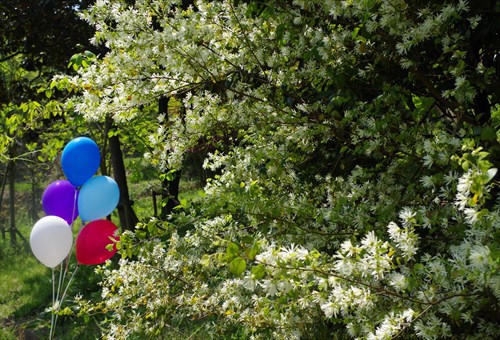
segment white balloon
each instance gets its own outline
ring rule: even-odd
[[[32,251],[36,258],[43,264],[48,267],[53,268],[62,262],[68,255],[71,249],[73,241],[73,236],[72,231],[67,222],[59,216],[45,216],[35,223],[30,235],[30,243]]]

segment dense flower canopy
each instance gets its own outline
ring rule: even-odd
[[[183,108],[158,115],[156,135],[149,136],[152,151],[145,156],[164,171],[185,167],[186,155],[200,149],[207,153],[203,166],[214,174],[205,187],[202,199],[185,205],[168,222],[154,219],[123,235],[121,243],[122,259],[117,269],[104,268],[102,302],[95,307],[81,301],[82,310],[97,309],[110,312],[105,336],[118,339],[131,334],[185,336],[191,334],[264,338],[312,338],[344,336],[375,339],[408,336],[438,338],[452,335],[498,337],[498,299],[500,295],[498,231],[500,224],[498,185],[500,107],[498,103],[498,10],[487,2],[482,5],[462,1],[419,1],[383,0],[240,1],[98,0],[83,16],[98,30],[92,41],[109,49],[105,55],[90,59],[71,82],[84,91],[76,100],[76,109],[89,120],[100,120],[110,115],[118,123],[124,125],[166,97]]]

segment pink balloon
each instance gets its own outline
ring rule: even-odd
[[[101,264],[112,257],[117,252],[116,245],[113,240],[119,240],[118,229],[112,222],[106,220],[96,220],[85,225],[78,235],[76,241],[76,256],[78,263],[86,265],[94,265]],[[112,252],[105,248],[110,244],[113,244]]]

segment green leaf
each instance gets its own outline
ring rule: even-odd
[[[481,129],[481,134],[480,136],[483,141],[487,141],[490,142],[495,140],[496,138],[496,130],[490,126],[487,126]]]
[[[251,248],[249,249],[248,254],[247,253],[249,259],[253,260],[258,253],[260,249],[258,242],[254,242]]]
[[[352,37],[354,40],[357,36],[359,32],[360,28],[361,27],[355,27],[351,35],[352,35]]]
[[[276,28],[275,34],[276,38],[277,41],[281,41],[283,39],[285,31],[286,31],[286,25],[284,24],[279,24]]]
[[[24,112],[27,112],[29,110],[29,106],[28,103],[24,102],[22,103],[21,103],[20,107],[19,105],[20,109]]]
[[[262,264],[258,264],[260,265],[253,266],[251,270],[252,273],[255,279],[262,279],[264,276],[266,271],[265,268],[266,267]]]
[[[172,181],[175,179],[175,174],[176,170],[171,170],[166,174],[164,175],[167,177],[165,177],[167,181],[171,182]]]
[[[237,256],[239,251],[239,248],[235,243],[231,242],[227,245],[226,249],[226,253],[228,256],[228,258],[232,258]]]
[[[488,168],[487,174],[486,172],[487,178],[485,182],[486,183],[490,182],[493,179],[497,173],[498,169],[496,168],[490,168],[489,170]]]
[[[370,8],[368,9],[372,9],[376,3],[378,1],[374,0],[364,0],[365,7]]]
[[[200,260],[200,264],[205,267],[208,267],[210,264],[210,255],[206,254],[204,254]]]
[[[154,224],[151,223],[147,225],[148,232],[152,235],[156,235],[158,232],[158,227]]]
[[[229,267],[230,271],[233,275],[238,276],[242,274],[246,269],[246,262],[243,258],[239,257],[237,257],[230,262]]]
[[[108,137],[110,137],[110,138],[115,136],[119,136],[120,134],[120,130],[109,130],[108,133]]]
[[[84,52],[85,56],[89,59],[95,58],[95,54],[90,51],[86,50]]]

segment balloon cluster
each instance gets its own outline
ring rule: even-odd
[[[62,168],[67,180],[58,180],[49,184],[42,195],[42,205],[46,216],[36,222],[31,232],[30,239],[31,248],[36,258],[47,267],[53,268],[60,264],[71,252],[73,241],[72,225],[78,215],[85,224],[76,237],[76,257],[79,264],[90,265],[100,264],[111,258],[117,252],[115,244],[110,251],[108,246],[117,236],[118,229],[112,222],[103,219],[115,209],[119,200],[119,189],[117,183],[111,178],[107,176],[94,176],[100,165],[101,158],[98,146],[92,139],[85,137],[79,137],[70,141],[63,149],[61,161]]]

